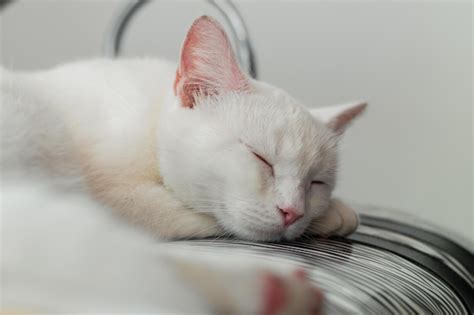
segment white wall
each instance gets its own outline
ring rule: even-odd
[[[369,112],[348,133],[343,145],[342,169],[337,193],[350,200],[401,209],[415,214],[473,240],[472,163],[472,6],[470,2],[413,2],[363,1],[351,2],[287,1],[243,1],[237,3],[247,21],[256,48],[261,78],[285,88],[309,106],[316,106],[363,98],[370,102]],[[15,69],[36,69],[75,59],[100,55],[103,36],[112,16],[123,3],[119,1],[46,1],[22,0],[1,14],[2,63]],[[203,13],[212,14],[216,12],[199,2],[157,1],[139,15],[126,40],[126,55],[159,55],[175,58],[187,27],[193,18]]]

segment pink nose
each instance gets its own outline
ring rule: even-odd
[[[284,222],[284,226],[286,227],[292,224],[303,216],[303,214],[298,214],[298,211],[294,208],[293,208],[289,207],[291,208],[279,208],[281,213],[283,217]]]

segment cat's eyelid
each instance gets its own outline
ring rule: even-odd
[[[313,180],[311,183],[311,185],[326,185],[327,183],[321,180]]]
[[[239,141],[240,142],[246,147],[248,148],[253,155],[270,168],[272,176],[274,176],[274,171],[273,164],[272,164],[266,159],[263,156],[256,152],[256,150],[242,141],[240,138]]]
[[[257,158],[270,167],[274,168],[272,167],[274,166],[270,163],[263,157],[259,154],[254,151],[252,151],[252,152]]]
[[[273,166],[267,159],[262,156],[264,155],[259,154],[256,149],[255,149],[251,146],[245,143],[241,140],[239,138],[239,142],[240,142],[250,150],[254,155],[265,163],[269,165],[269,166]]]

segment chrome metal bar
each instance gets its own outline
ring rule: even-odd
[[[254,53],[247,28],[241,15],[235,5],[229,0],[207,0],[207,2],[216,8],[223,16],[230,29],[232,43],[233,41],[236,56],[240,64],[249,74],[253,78],[257,78],[257,67]],[[125,6],[114,21],[110,30],[106,35],[104,46],[104,52],[106,56],[112,57],[116,57],[120,55],[123,42],[124,34],[132,19],[141,8],[153,1],[147,0],[133,0]]]
[[[110,29],[107,33],[104,43],[104,54],[109,57],[116,57],[120,55],[121,48],[125,30],[126,30],[132,17],[146,4],[151,2],[148,0],[132,0],[124,6],[124,7],[114,20]]]
[[[255,57],[250,39],[249,34],[242,16],[234,4],[229,0],[209,0],[207,1],[219,10],[230,27],[235,47],[237,57],[241,66],[248,71],[251,77],[255,78],[257,77],[257,73]]]
[[[14,0],[0,0],[0,11],[4,9],[5,9],[6,6],[13,3]]]

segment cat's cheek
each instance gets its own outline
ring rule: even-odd
[[[230,234],[237,237],[247,239],[251,239],[251,235],[247,235],[249,234],[243,226],[245,224],[231,211],[220,211],[215,214],[215,216],[219,224],[226,234]]]
[[[307,214],[311,219],[315,219],[324,215],[328,210],[330,206],[330,198],[331,194],[327,191],[312,191],[309,195],[306,206],[306,210]]]
[[[255,161],[247,159],[249,154],[247,152],[245,155],[233,156],[228,160],[232,161],[226,169],[225,177],[226,179],[225,192],[228,192],[229,196],[226,201],[230,203],[234,201],[236,196],[259,203],[267,199],[271,190],[272,183],[268,176]]]
[[[284,234],[284,239],[287,240],[293,240],[297,239],[306,232],[313,219],[312,217],[304,215],[307,217],[305,217],[287,229]]]
[[[274,181],[271,175],[268,170],[264,169],[264,167],[260,167],[252,167],[248,169],[251,173],[247,176],[249,176],[249,180],[246,184],[247,188],[246,189],[246,195],[251,197],[260,202],[263,202],[271,197]]]
[[[227,233],[230,233],[240,239],[248,240],[253,241],[277,241],[281,239],[283,235],[281,230],[268,228],[268,224],[262,222],[261,225],[255,223],[255,218],[230,215],[226,217],[221,217],[222,225]]]

